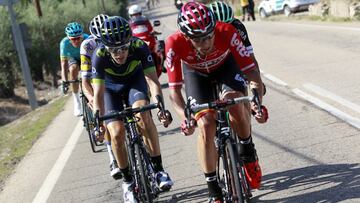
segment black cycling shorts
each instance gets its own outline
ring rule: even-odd
[[[222,84],[222,94],[229,91],[239,91],[245,94],[246,90],[246,82],[241,71],[232,55],[229,55],[223,64],[217,69],[209,74],[205,74],[192,69],[183,63],[184,78],[186,97],[191,100],[195,104],[200,104],[210,102],[216,99],[214,94],[213,87],[214,87],[213,82]]]
[[[126,106],[132,106],[136,101],[143,100],[149,100],[148,96],[148,88],[144,73],[142,69],[138,69],[132,76],[121,82],[116,83],[105,80],[105,92],[104,96],[105,110],[105,114],[113,112],[121,111],[124,109],[123,105],[123,100],[126,101]],[[110,119],[106,121],[107,124],[118,119]]]

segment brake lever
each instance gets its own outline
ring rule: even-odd
[[[252,88],[251,91],[253,95],[253,99],[252,102],[254,102],[257,107],[257,111],[254,113],[261,115],[262,115],[261,106],[261,104],[258,91],[254,88]]]

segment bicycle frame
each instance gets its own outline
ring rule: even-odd
[[[123,96],[122,98],[124,106],[124,110],[118,112],[114,112],[100,117],[98,110],[95,115],[96,124],[96,128],[99,129],[100,123],[102,121],[113,118],[117,118],[121,119],[124,123],[126,131],[126,143],[128,150],[128,154],[129,164],[135,180],[135,191],[139,200],[145,202],[152,202],[158,195],[160,191],[157,187],[154,171],[154,167],[150,159],[150,156],[145,146],[141,135],[137,127],[137,123],[140,119],[135,115],[138,113],[148,111],[157,108],[164,112],[165,111],[163,101],[160,96],[156,96],[158,103],[150,104],[145,106],[134,108],[127,106]]]
[[[247,182],[245,177],[244,168],[244,163],[238,158],[235,138],[228,119],[228,111],[226,107],[239,103],[255,101],[256,105],[259,103],[258,96],[256,90],[252,90],[254,96],[248,96],[240,97],[228,100],[219,100],[220,85],[213,81],[213,94],[215,101],[207,103],[190,106],[190,100],[188,100],[185,110],[185,114],[189,124],[190,119],[190,115],[192,112],[196,112],[203,109],[215,109],[217,114],[216,123],[216,132],[215,143],[218,151],[217,172],[217,179],[223,181],[224,186],[222,187],[224,192],[224,198],[226,202],[243,202],[252,196]],[[220,164],[222,163],[222,177],[220,177]],[[221,158],[222,162],[220,162]]]

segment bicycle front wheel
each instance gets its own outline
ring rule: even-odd
[[[135,143],[134,146],[136,157],[136,166],[139,172],[140,177],[141,185],[139,185],[140,189],[140,194],[139,194],[142,201],[143,202],[147,202],[152,203],[153,201],[151,190],[150,181],[143,152],[139,145],[140,144]]]
[[[243,193],[242,191],[240,179],[237,164],[238,166],[238,160],[236,154],[234,150],[234,147],[230,139],[227,139],[225,143],[225,149],[224,160],[227,164],[224,164],[225,169],[227,171],[228,181],[226,181],[226,186],[228,190],[228,191],[231,195],[231,202],[244,203]]]
[[[82,98],[83,114],[83,118],[84,126],[88,134],[91,147],[91,148],[94,153],[97,152],[96,147],[96,141],[93,135],[93,129],[94,127],[92,123],[92,114],[91,110],[87,104],[86,99],[84,98]]]

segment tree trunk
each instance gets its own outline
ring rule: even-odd
[[[42,17],[42,14],[40,2],[39,0],[35,0],[33,1],[36,9],[37,15],[39,18]]]

